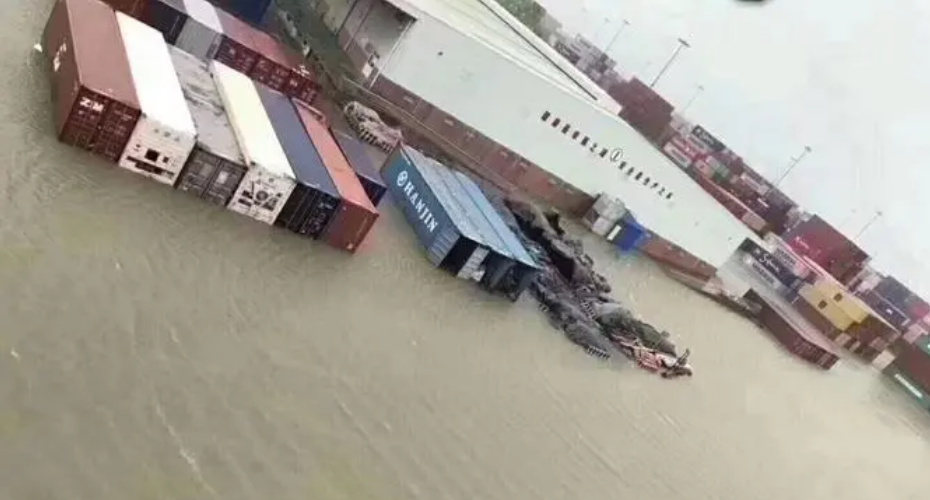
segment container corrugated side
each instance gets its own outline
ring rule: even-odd
[[[318,238],[328,226],[341,204],[341,199],[336,188],[302,125],[299,117],[289,98],[275,91],[261,85],[256,85],[259,95],[298,182],[294,192],[277,218],[275,224],[296,233],[314,238]]]
[[[286,203],[296,184],[289,162],[279,142],[253,82],[246,76],[233,70],[214,60],[211,66],[218,88],[249,170],[230,202],[229,209],[268,224],[273,224]]]
[[[114,162],[119,159],[140,115],[140,105],[115,14],[111,8],[95,0],[59,0],[53,7],[43,35],[44,53],[49,57],[56,129],[59,138],[63,143],[87,150]]]
[[[427,258],[434,266],[439,266],[458,242],[462,235],[413,162],[406,152],[406,148],[397,148],[388,159],[383,170],[383,174],[395,202],[414,231],[427,254]]]
[[[183,0],[188,20],[176,40],[176,45],[182,49],[200,58],[207,60],[214,58],[218,50],[222,39],[223,29],[215,7],[204,0]]]
[[[215,56],[216,59],[234,70],[247,74],[251,72],[258,59],[259,55],[253,46],[252,34],[255,30],[232,15],[218,8],[216,12],[223,29],[223,36]]]
[[[357,250],[375,223],[379,215],[378,211],[371,203],[327,126],[319,122],[315,117],[315,112],[299,101],[293,101],[306,131],[332,179],[343,201],[339,211],[322,238],[332,246],[352,252]]]
[[[339,130],[331,129],[332,133],[352,168],[355,172],[373,205],[377,206],[380,202],[387,190],[387,186],[365,150],[366,146],[356,139]]]
[[[188,18],[184,5],[182,0],[144,0],[145,5],[139,19],[162,33],[167,43],[171,44],[175,44]]]
[[[142,110],[142,117],[136,127],[119,162],[120,166],[167,185],[174,185],[196,142],[196,130],[180,86],[168,48],[161,34],[154,28],[119,12],[117,16]]]
[[[258,52],[260,56],[249,75],[256,81],[278,91],[284,91],[290,82],[291,74],[290,63],[280,43],[267,33],[255,29],[252,34],[253,46]]]
[[[193,194],[217,205],[226,206],[247,171],[243,156],[207,63],[173,46],[171,52],[177,74],[198,133],[197,144],[181,174],[177,186],[179,190]]]

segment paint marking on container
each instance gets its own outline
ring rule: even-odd
[[[121,167],[167,185],[174,185],[196,142],[196,130],[180,85],[168,48],[160,32],[141,22],[121,13],[116,13],[138,95],[142,114],[118,163]]]

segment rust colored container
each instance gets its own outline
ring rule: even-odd
[[[483,163],[485,167],[494,172],[506,177],[506,173],[515,165],[518,159],[518,155],[501,145],[494,145],[485,157]]]
[[[418,97],[392,81],[386,77],[380,76],[375,82],[372,87],[372,91],[408,113],[413,114],[417,108],[421,101]],[[427,121],[424,117],[421,121]]]
[[[113,162],[118,161],[139,119],[140,106],[115,13],[110,7],[96,0],[59,0],[55,5],[48,21],[43,37],[44,49],[51,61],[51,77],[56,127],[59,139],[64,143],[90,151]]]
[[[415,107],[412,113],[419,121],[423,122],[430,116],[434,109],[434,107],[428,102],[424,100],[420,100],[420,101]]]
[[[839,356],[829,345],[827,340],[805,331],[803,326],[795,323],[785,315],[780,312],[754,291],[750,290],[746,295],[747,299],[756,302],[762,306],[758,317],[760,322],[789,352],[803,360],[825,370],[830,369],[839,360]]]
[[[792,306],[797,310],[799,314],[819,331],[829,338],[834,339],[841,333],[825,316],[821,314],[811,305],[806,301],[801,298],[797,298],[792,302]]]
[[[494,145],[491,140],[476,130],[468,126],[463,124],[463,134],[457,146],[461,149],[471,158],[480,162],[490,152]]]
[[[462,142],[465,130],[464,125],[460,121],[438,108],[434,108],[433,113],[423,122],[432,132],[453,144],[458,145]]]
[[[314,113],[310,108],[299,101],[293,101],[300,116],[305,129],[331,177],[342,199],[342,204],[323,235],[323,239],[332,246],[354,253],[362,243],[379,216],[377,209],[373,206],[357,177],[328,128],[314,118]]]
[[[904,346],[900,346],[900,350],[893,364],[903,373],[923,387],[930,387],[930,355],[918,346],[910,344]]]
[[[290,61],[278,41],[266,33],[259,30],[254,30],[251,34],[254,49],[258,52],[259,56],[249,75],[252,79],[277,91],[283,91],[290,82],[291,76]]]
[[[283,92],[290,97],[298,99],[308,104],[313,104],[320,92],[321,87],[317,80],[304,63],[303,59],[297,52],[287,45],[282,44],[280,46],[287,61],[288,61],[289,75],[284,87]]]
[[[224,32],[215,59],[238,72],[248,75],[253,69],[260,56],[254,45],[252,35],[256,30],[232,15],[220,9],[216,9],[216,13]]]

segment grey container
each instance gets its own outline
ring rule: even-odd
[[[171,54],[179,80],[198,133],[198,140],[193,152],[179,178],[177,189],[203,198],[212,203],[223,206],[227,204],[247,171],[244,159],[214,80],[206,63],[176,47],[171,47]]]
[[[493,290],[504,292],[512,300],[516,301],[538,275],[540,270],[539,264],[535,261],[492,204],[478,185],[469,177],[457,171],[456,175],[466,193],[470,196],[509,251],[514,260],[513,265],[507,269],[502,269],[502,274],[495,276],[489,276],[489,287]]]
[[[405,146],[396,149],[386,163],[382,175],[392,196],[426,250],[428,260],[434,265],[460,276],[466,276],[481,264],[488,252],[486,245],[477,234],[472,224],[458,206],[449,202],[449,195],[443,184],[437,179],[429,159],[414,149]]]
[[[222,40],[223,29],[215,8],[209,3],[204,0],[184,0],[184,5],[188,18],[175,43],[177,47],[204,61],[208,61],[214,58]]]

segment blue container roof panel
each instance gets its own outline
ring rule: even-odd
[[[269,117],[276,135],[294,172],[296,179],[302,184],[319,190],[337,199],[341,199],[338,190],[324,165],[320,156],[306,133],[301,121],[289,99],[283,95],[262,85],[255,85],[260,99]]]
[[[382,173],[390,192],[404,215],[413,228],[421,243],[427,250],[431,262],[438,264],[445,255],[432,255],[433,245],[442,234],[450,233],[449,238],[457,238],[461,236],[461,232],[453,222],[445,208],[436,197],[434,192],[424,179],[420,171],[403,149],[398,149],[388,160]]]
[[[337,130],[332,130],[333,136],[347,158],[351,167],[355,170],[357,174],[377,182],[383,184],[383,180],[380,173],[369,156],[364,144],[344,132]]]
[[[454,172],[446,166],[434,161],[433,165],[436,171],[449,190],[452,195],[460,204],[492,251],[511,259],[515,258],[507,246],[502,240],[495,229],[491,225],[482,211],[474,202],[471,196],[467,193]]]
[[[524,246],[503,219],[497,210],[487,198],[477,184],[468,176],[461,173],[456,173],[459,179],[466,192],[470,195],[475,204],[484,212],[489,222],[510,250],[513,256],[524,265],[535,268],[540,268],[538,264],[529,253]]]
[[[456,202],[432,165],[432,161],[420,152],[405,146],[404,151],[411,163],[419,172],[439,202],[443,206],[451,221],[459,230],[462,235],[484,246],[488,246],[479,233],[472,222],[458,202]]]

